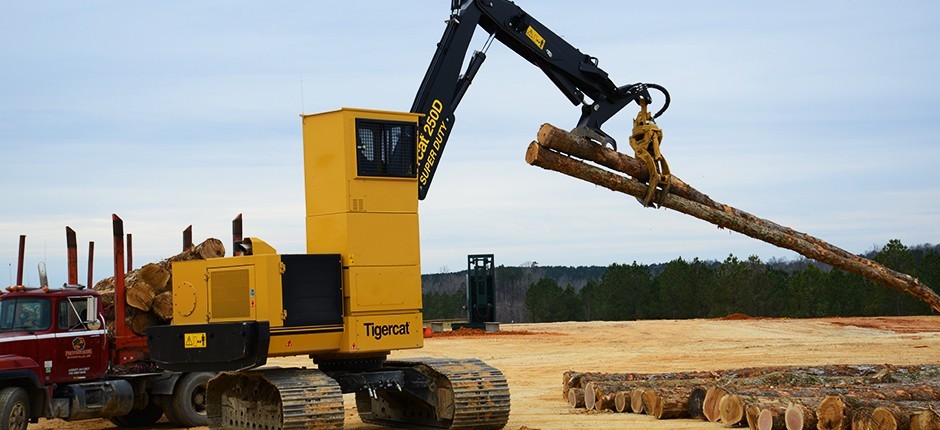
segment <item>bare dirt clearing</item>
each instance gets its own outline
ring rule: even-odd
[[[434,357],[476,357],[500,369],[508,378],[512,396],[512,413],[507,428],[513,430],[525,427],[532,429],[681,429],[724,428],[719,424],[688,420],[657,421],[645,415],[639,415],[572,411],[561,397],[562,373],[567,370],[606,372],[667,372],[765,366],[843,364],[940,364],[940,316],[904,317],[796,319],[671,320],[626,322],[581,322],[503,325],[501,335],[448,336],[427,339],[422,350],[395,352],[391,358]],[[67,423],[59,420],[42,420],[34,429],[102,429],[115,427],[105,420]],[[362,424],[357,418],[352,395],[346,395],[346,429],[377,429],[381,427]],[[269,360],[271,365],[290,366],[311,365],[306,357]],[[165,424],[154,428],[172,428]],[[513,336],[512,331],[526,331]]]

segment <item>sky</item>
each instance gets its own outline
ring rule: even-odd
[[[46,262],[52,286],[65,282],[65,225],[78,231],[80,278],[84,281],[87,241],[96,242],[95,280],[112,274],[110,214],[119,213],[133,237],[136,266],[178,253],[183,229],[192,224],[196,241],[215,236],[229,243],[232,218],[243,213],[246,235],[262,238],[282,253],[305,252],[301,115],[349,107],[404,111],[408,110],[446,24],[450,2],[176,1],[140,2],[98,1],[5,2],[0,8],[0,260],[0,284],[14,281],[19,234],[27,235],[26,284],[38,284],[35,266]],[[857,254],[897,239],[908,245],[940,242],[940,82],[940,3],[929,1],[658,2],[518,0],[521,7],[581,51],[595,57],[617,85],[654,82],[669,88],[673,105],[658,122],[665,132],[662,150],[674,174],[716,200],[817,237]],[[422,273],[461,271],[469,254],[494,253],[497,264],[582,265],[665,262],[679,257],[723,260],[728,256],[795,259],[797,254],[668,210],[643,208],[634,198],[524,163],[524,152],[543,122],[572,129],[580,113],[539,70],[496,42],[459,108],[455,125],[428,198],[420,203]],[[626,144],[635,105],[606,122],[604,130]],[[482,48],[486,34],[479,29],[470,50]]]

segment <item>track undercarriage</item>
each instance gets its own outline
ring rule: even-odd
[[[214,405],[207,410],[210,429],[282,430],[291,429],[342,429],[344,420],[343,393],[355,393],[357,409],[363,422],[396,427],[450,429],[502,429],[508,420],[510,409],[510,395],[507,381],[500,371],[476,359],[418,359],[411,361],[377,361],[373,365],[352,369],[333,363],[320,365],[321,370],[298,368],[272,368],[221,374],[208,384],[208,404]]]

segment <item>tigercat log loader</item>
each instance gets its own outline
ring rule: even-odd
[[[495,38],[542,70],[571,102],[582,105],[582,116],[575,130],[601,144],[617,145],[599,126],[629,103],[649,104],[649,87],[661,90],[669,100],[663,88],[651,83],[617,87],[597,65],[597,59],[582,53],[507,0],[453,1],[451,17],[409,113],[344,108],[336,111],[303,116],[307,254],[283,255],[259,238],[246,238],[240,242],[241,256],[173,264],[174,317],[172,325],[152,327],[147,334],[152,358],[164,369],[176,371],[228,371],[211,380],[206,391],[209,427],[242,429],[343,428],[342,393],[355,393],[358,412],[365,423],[432,428],[499,429],[509,420],[510,396],[507,381],[498,370],[476,359],[430,359],[398,362],[385,359],[391,351],[423,347],[417,201],[425,197],[454,123],[454,111],[486,55],[474,52],[465,73],[460,73],[474,31],[478,25],[491,34],[486,46]],[[309,355],[318,369],[260,368],[269,357]]]

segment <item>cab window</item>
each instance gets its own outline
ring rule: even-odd
[[[58,318],[58,328],[61,330],[83,330],[87,328],[84,323],[87,319],[88,311],[88,301],[84,298],[74,298],[70,297],[66,300],[59,301]]]
[[[18,298],[3,300],[0,304],[0,331],[14,331],[18,330],[37,331],[41,331],[49,329],[51,322],[51,305],[48,299],[41,298]]]

